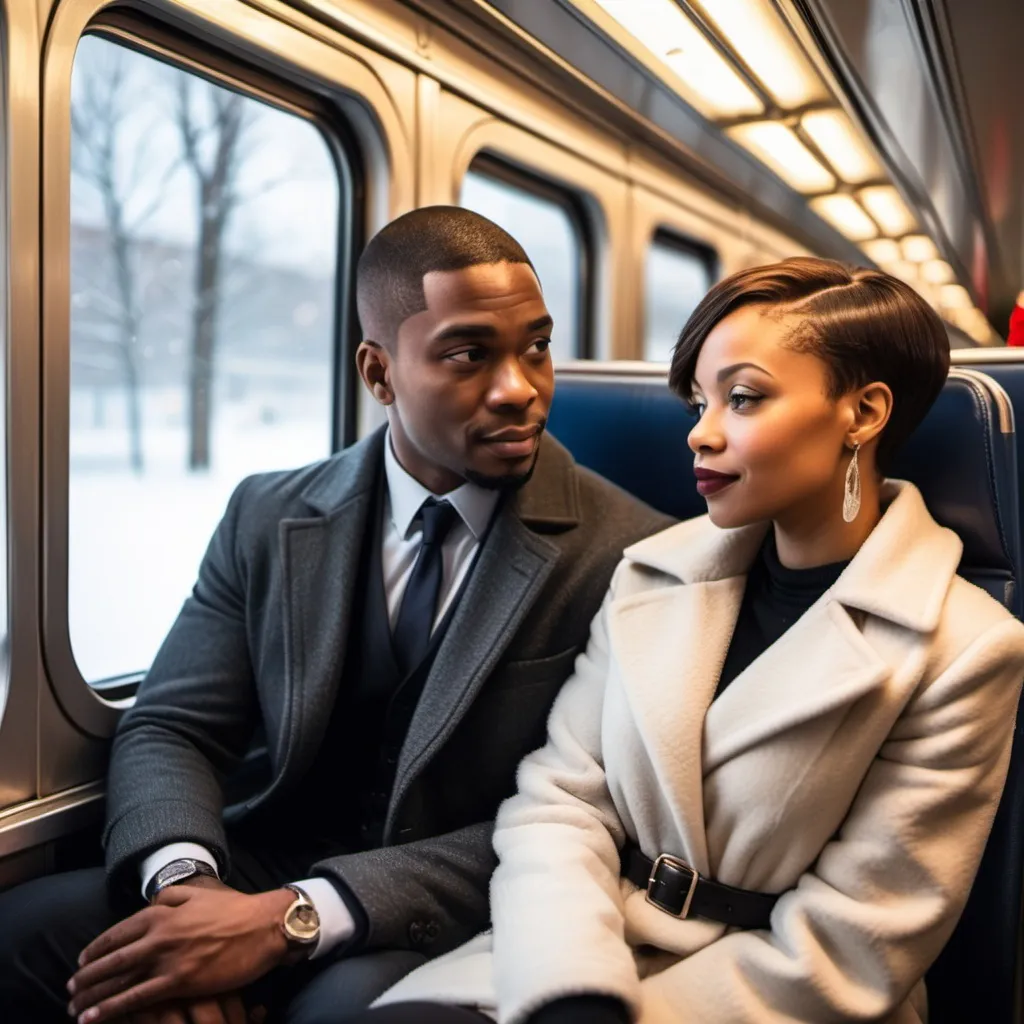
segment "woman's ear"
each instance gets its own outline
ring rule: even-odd
[[[365,340],[360,344],[356,355],[357,369],[365,385],[377,402],[384,406],[390,406],[394,401],[394,395],[390,382],[390,356],[385,348],[373,340]]]
[[[854,419],[848,438],[848,443],[864,445],[876,439],[884,429],[891,415],[893,406],[893,395],[888,385],[882,382],[874,382],[861,388],[855,396],[854,411]]]

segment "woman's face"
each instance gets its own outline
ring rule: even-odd
[[[793,318],[772,316],[770,307],[747,306],[725,317],[708,335],[697,359],[692,399],[701,416],[687,439],[694,453],[698,488],[707,500],[710,518],[717,526],[731,528],[771,519],[788,528],[806,530],[840,515],[847,461],[845,442],[856,419],[853,396],[830,399],[827,365],[818,356],[786,346],[794,324]]]

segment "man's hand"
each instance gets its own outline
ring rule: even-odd
[[[170,1001],[193,1003],[239,991],[286,960],[289,950],[281,925],[285,912],[295,898],[290,890],[283,889],[251,896],[242,894],[210,878],[203,884],[172,886],[160,892],[152,905],[114,926],[85,948],[79,959],[79,969],[67,986],[72,998],[68,1011],[85,1024],[127,1016]],[[220,1024],[221,1018],[209,1017],[211,1024]]]

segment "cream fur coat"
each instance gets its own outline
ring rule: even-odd
[[[428,999],[481,1007],[505,1024],[515,1024],[552,999],[579,993],[605,993],[624,999],[640,1024],[778,1024],[782,1022],[885,1021],[909,1024],[927,1019],[922,976],[949,937],[968,896],[1004,782],[1024,664],[1024,627],[991,598],[956,575],[962,543],[933,521],[914,485],[890,480],[884,517],[834,586],[711,704],[741,602],[747,573],[766,528],[718,529],[705,517],[680,524],[627,550],[592,630],[591,641],[551,712],[548,744],[521,763],[517,793],[500,810],[494,842],[501,861],[490,888],[494,930],[413,972],[377,1002]],[[703,919],[678,920],[647,903],[643,893],[619,876],[619,849],[629,836],[651,857],[670,852],[725,884],[784,895],[773,910],[770,930],[736,931]]]

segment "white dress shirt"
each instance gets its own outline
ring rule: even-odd
[[[443,574],[433,628],[441,622],[460,590],[472,566],[497,505],[499,493],[467,482],[446,495],[435,495],[423,486],[400,465],[392,449],[389,432],[385,446],[385,468],[386,484],[382,549],[382,568],[390,625],[394,627],[404,593],[421,546],[422,528],[418,513],[428,497],[449,502],[459,514],[442,544]],[[353,935],[355,924],[351,911],[336,888],[327,878],[315,877],[294,883],[315,905],[321,924],[320,939],[311,957],[317,958]],[[174,860],[189,858],[205,862],[218,872],[217,860],[207,848],[191,842],[179,842],[166,845],[144,859],[140,870],[143,894],[156,873]]]

